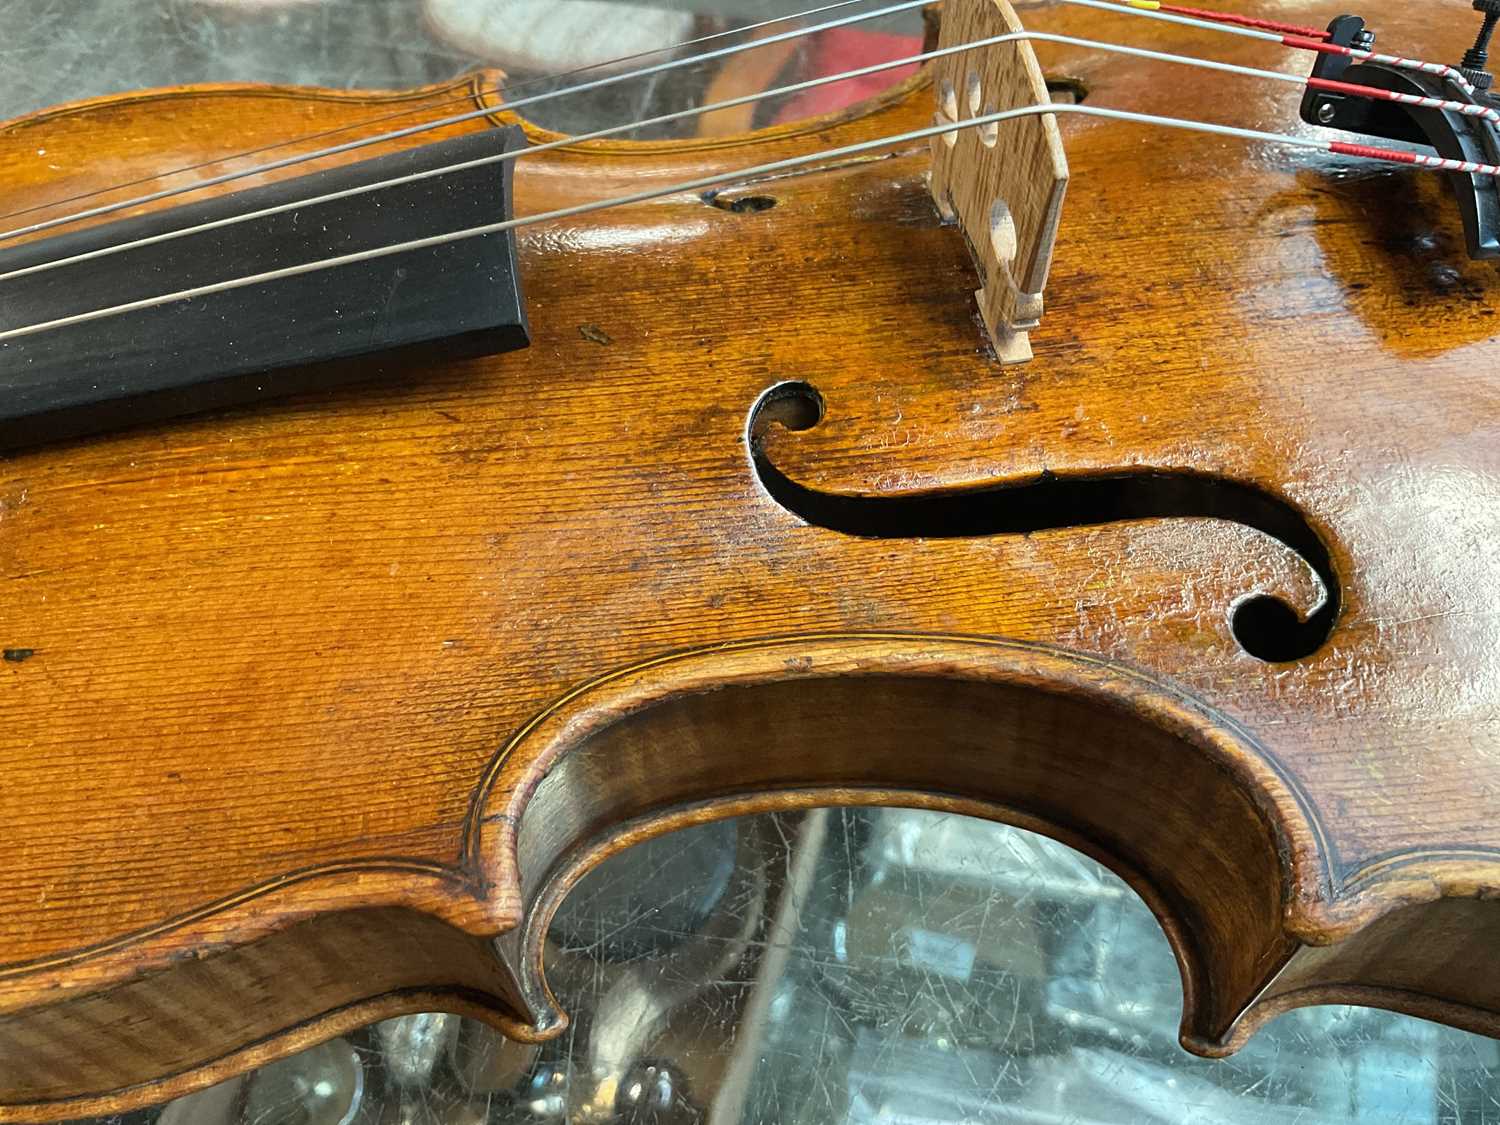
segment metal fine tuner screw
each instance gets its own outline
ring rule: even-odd
[[[1465,55],[1460,69],[1467,79],[1480,91],[1488,90],[1494,81],[1488,70],[1489,50],[1492,38],[1500,21],[1500,0],[1473,0],[1473,8],[1484,15],[1483,24],[1474,44]]]

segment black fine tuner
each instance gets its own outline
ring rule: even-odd
[[[1500,163],[1500,115],[1396,103],[1310,88],[1302,101],[1300,117],[1307,123],[1367,138],[1374,137],[1429,149],[1448,159],[1483,164]],[[1319,53],[1311,76],[1410,96],[1500,109],[1489,91],[1494,80],[1487,69],[1491,42],[1500,20],[1500,0],[1473,0],[1473,7],[1485,17],[1478,36],[1457,69],[1441,74],[1347,54]],[[1500,259],[1500,186],[1494,176],[1454,172],[1447,174],[1463,220],[1468,253],[1473,259]],[[1377,36],[1360,15],[1343,15],[1330,22],[1326,43],[1358,52],[1373,52]],[[1400,44],[1394,54],[1420,58],[1420,48]]]

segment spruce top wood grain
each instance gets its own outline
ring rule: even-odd
[[[539,943],[555,903],[584,868],[636,839],[705,817],[832,802],[909,803],[987,816],[1053,834],[1120,871],[1155,909],[1184,969],[1186,1045],[1223,1054],[1282,1009],[1319,1001],[1371,1003],[1500,1034],[1500,614],[1500,348],[1495,267],[1471,262],[1440,178],[1090,120],[1061,123],[1072,182],[1031,364],[998,364],[973,299],[981,284],[961,232],[942,223],[928,191],[929,148],[840,163],[705,198],[690,194],[520,233],[519,259],[534,342],[525,352],[431,365],[375,360],[359,386],[10,455],[0,467],[0,1041],[0,1121],[53,1119],[159,1101],[380,1017],[438,1006],[535,1038],[562,1026],[540,974]],[[66,107],[0,126],[0,200],[14,210],[284,140],[483,92],[493,76],[394,97],[225,86],[153,92]],[[845,115],[734,138],[567,148],[517,165],[516,208],[524,214],[928,125],[936,92],[921,78]],[[1164,81],[1159,65],[1049,46],[1042,67],[1105,104],[1282,129],[1296,117],[1297,87]],[[1413,4],[1383,16],[1390,39],[1456,58],[1466,33]],[[1183,28],[1152,28],[1156,47],[1265,66],[1265,48]],[[1032,5],[1030,26],[1119,37],[1085,12]],[[1300,22],[1327,22],[1335,5],[1304,0],[1281,7]]]

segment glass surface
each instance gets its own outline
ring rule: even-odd
[[[606,64],[586,78],[608,77],[743,41],[738,35],[679,50],[676,45],[829,4],[832,0],[697,0],[686,3],[652,3],[647,0],[0,0],[0,120],[62,103],[135,89],[204,82],[247,81],[348,89],[403,89],[446,80],[484,66],[502,69],[516,97],[554,91],[583,80],[551,78],[587,66]],[[767,47],[738,58],[774,61],[767,74],[759,65],[726,71],[724,63],[696,64],[527,107],[526,117],[549,128],[578,133],[699,105],[710,88],[722,90],[713,101],[920,52],[922,18],[913,11]],[[757,124],[850,102],[882,84],[881,79],[845,84],[816,96],[753,107]],[[853,7],[751,33],[765,36],[888,6],[896,0],[865,0]],[[693,119],[641,133],[647,137],[696,135],[705,124]],[[619,66],[611,60],[644,52],[654,53]]]
[[[428,1015],[387,1022],[167,1106],[107,1120],[133,1125],[476,1125],[480,1123],[594,1122],[789,1125],[1174,1122],[1500,1125],[1500,1044],[1378,1011],[1326,1007],[1283,1016],[1227,1062],[1195,1060],[1176,1045],[1181,983],[1164,938],[1146,908],[1119,880],[1080,855],[1031,834],[961,818],[902,811],[838,812],[740,819],[624,852],[593,874],[563,906],[548,951],[548,977],[576,1022],[560,1041],[526,1048],[452,1016]],[[606,22],[579,0],[0,0],[0,118],[119,90],[206,81],[261,81],[349,88],[403,88],[450,78],[480,65],[502,66],[527,94],[551,88],[540,76],[619,55],[622,29],[640,30],[630,43],[639,50],[798,10],[786,0],[703,0],[677,5],[592,0],[619,12]],[[698,104],[716,80],[745,82],[718,65],[697,67],[527,109],[528,117],[558,129],[580,131]],[[796,42],[761,86],[914,53],[920,25],[912,15],[849,34]],[[755,124],[827,107],[870,90],[843,88],[820,102],[758,106]],[[673,128],[680,136],[709,126],[689,121]],[[584,41],[579,28],[619,33]]]
[[[751,817],[676,834],[623,853],[593,872],[563,906],[548,951],[548,977],[575,1023],[560,1040],[537,1048],[512,1044],[478,1024],[439,1014],[393,1020],[167,1107],[117,1120],[132,1125],[516,1125],[547,1122],[683,1125],[976,1125],[992,1123],[1302,1125],[1486,1125],[1500,1122],[1500,1043],[1392,1014],[1353,1008],[1308,1009],[1277,1019],[1230,1061],[1189,1057],[1175,1042],[1182,997],[1176,965],[1154,917],[1120,880],[1089,859],[1037,835],[967,818],[903,810],[825,810],[809,814]]]

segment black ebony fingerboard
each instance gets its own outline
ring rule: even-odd
[[[134,312],[0,342],[0,450],[272,397],[378,375],[387,356],[430,350],[436,356],[474,356],[525,347],[529,340],[511,232],[503,232]],[[511,215],[511,160],[267,216],[0,282],[0,331],[239,277],[498,222]],[[525,144],[521,129],[494,129],[225,196],[0,250],[0,273],[195,225],[493,155]]]

